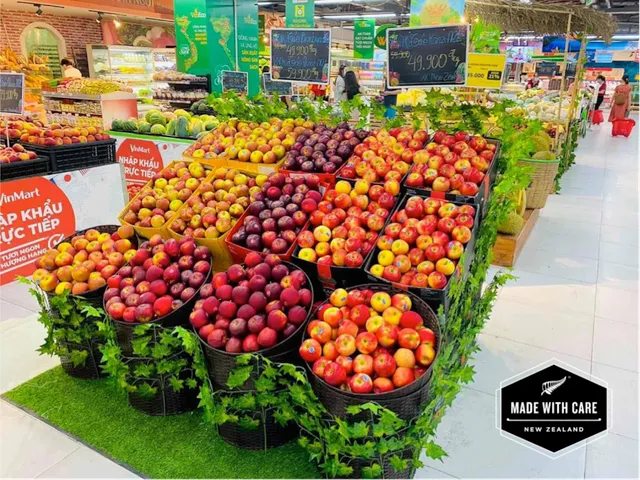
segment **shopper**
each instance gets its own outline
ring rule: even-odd
[[[60,64],[63,70],[63,78],[82,78],[82,73],[78,69],[74,67],[73,61],[67,58],[61,60]]]
[[[601,105],[604,100],[606,92],[606,78],[602,75],[597,75],[596,83],[598,86],[597,98],[594,109],[598,111]]]
[[[385,89],[382,93],[385,109],[384,117],[388,119],[394,119],[397,114],[396,104],[397,106],[397,97],[400,92],[396,89]]]
[[[360,88],[355,72],[351,71],[347,71],[344,76],[345,90],[347,95],[347,99],[350,100],[354,98],[357,95],[361,93]]]
[[[613,96],[612,104],[608,122],[612,122],[617,119],[625,118],[629,112],[631,101],[632,86],[629,83],[629,78],[627,74],[622,77],[622,83],[616,87]]]
[[[527,85],[526,86],[526,90],[537,88],[538,88],[540,84],[540,80],[538,76],[536,75],[534,75],[534,77],[528,81]]]
[[[343,100],[347,100],[347,95],[345,89],[344,71],[345,67],[343,64],[339,68],[338,73],[334,85],[334,102],[338,103]]]

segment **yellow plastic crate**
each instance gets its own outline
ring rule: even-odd
[[[245,162],[234,160],[228,160],[227,163],[228,168],[235,169],[242,173],[264,174],[269,175],[279,171],[280,167],[283,163],[284,159],[278,162],[273,164],[257,163]]]

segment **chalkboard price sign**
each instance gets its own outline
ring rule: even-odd
[[[273,81],[270,73],[263,74],[264,90],[267,95],[286,96],[292,96],[292,83],[287,81]]]
[[[387,29],[387,83],[389,88],[443,86],[465,86],[467,76],[467,59],[469,30],[468,25],[443,26]]]
[[[223,92],[230,91],[228,90],[234,91],[239,94],[247,94],[248,90],[248,72],[232,71],[223,70],[221,73],[222,77],[222,88]]]
[[[24,74],[20,73],[4,73],[0,73],[0,114],[11,115],[23,115],[24,111]]]
[[[330,29],[271,29],[271,71],[272,81],[292,81],[301,83],[329,84],[331,34]]]

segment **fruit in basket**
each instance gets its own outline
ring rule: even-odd
[[[188,236],[179,241],[173,239],[163,240],[160,235],[155,235],[140,245],[135,255],[131,258],[128,266],[121,267],[115,274],[108,279],[104,299],[107,312],[113,319],[133,323],[145,323],[166,316],[191,299],[201,287],[211,268],[210,253],[206,247],[196,247],[194,240]],[[197,262],[193,255],[181,253],[198,251]]]
[[[188,162],[179,161],[165,168],[153,177],[150,185],[145,186],[133,200],[122,219],[129,224],[149,228],[159,228],[176,215],[178,210],[193,194],[197,190],[207,173],[203,165],[197,162]],[[187,222],[192,219],[188,217]]]
[[[292,178],[276,173],[268,177],[262,184],[259,191],[253,195],[254,200],[249,206],[241,226],[233,231],[231,242],[247,249],[266,253],[285,254],[293,244],[301,227],[307,222],[308,216],[301,208],[306,199],[310,199],[317,205],[322,198],[318,189],[320,182],[316,175]]]
[[[405,181],[405,185],[415,188],[424,188],[436,191],[472,196],[476,195],[495,154],[494,146],[488,143],[482,136],[470,136],[465,132],[457,132],[451,136],[440,130],[434,135],[434,142],[429,144],[422,155],[426,161],[416,162]],[[445,143],[450,144],[450,137],[454,142],[450,149]]]
[[[204,286],[200,293],[200,299],[190,317],[191,324],[202,338],[211,346],[231,353],[252,352],[271,347],[293,334],[305,321],[312,303],[311,291],[307,289],[307,277],[302,271],[283,263],[276,255],[269,255],[265,258],[256,252],[252,252],[245,257],[245,265],[234,264],[225,272],[215,273],[211,283]],[[316,355],[320,356],[321,347],[312,340],[307,345],[304,356],[312,362]],[[213,330],[208,326],[213,324]]]
[[[405,206],[396,212],[377,243],[377,248],[374,253],[376,261],[369,270],[372,274],[394,283],[421,288],[427,287],[442,290],[448,284],[448,279],[457,269],[459,260],[464,252],[465,246],[471,239],[475,213],[474,207],[470,205],[458,205],[439,199],[413,196],[407,199]]]
[[[37,158],[37,154],[33,151],[27,150],[20,144],[16,144],[12,147],[7,147],[1,150],[0,151],[0,164],[9,163],[32,160]]]
[[[354,148],[353,154],[339,171],[337,176],[351,179],[362,178],[371,183],[392,180],[400,181],[410,169],[410,165],[421,161],[421,155],[417,155],[423,147],[426,141],[427,135],[424,130],[415,131],[409,127],[393,128],[388,131],[382,129],[365,138],[362,144]]]
[[[58,146],[79,143],[83,143],[106,140],[111,137],[100,128],[92,127],[71,127],[58,124],[52,124],[48,127],[44,127],[40,122],[9,121],[9,133],[11,138],[19,138],[20,142],[35,144],[43,146]]]
[[[436,335],[432,330],[424,327],[422,317],[414,310],[410,296],[400,293],[391,295],[387,293],[354,288],[348,295],[343,290],[339,295],[333,296],[316,312],[317,318],[309,324],[307,334],[310,338],[304,340],[299,350],[300,356],[306,361],[313,364],[312,372],[331,386],[355,393],[383,393],[408,385],[420,377],[435,358]],[[362,307],[366,310],[373,309],[381,315],[368,318],[366,325],[356,326],[355,346],[351,334],[341,332],[352,327],[349,319],[357,307]],[[409,309],[401,315],[414,316],[419,322],[411,322],[413,326],[401,328],[385,321],[383,317],[389,317],[388,311],[396,309],[393,305],[400,305]],[[346,318],[335,324],[328,316],[336,309]],[[344,305],[340,299],[346,296],[361,302],[352,306]]]
[[[258,177],[254,178],[240,173],[237,170],[222,168],[215,169],[213,176],[210,180],[202,182],[196,194],[189,199],[186,205],[182,205],[170,226],[174,232],[196,238],[205,238],[210,239],[219,238],[231,229],[249,206],[255,194],[261,190],[256,183]]]
[[[89,229],[83,234],[73,236],[69,242],[62,242],[54,249],[47,250],[44,255],[35,261],[36,270],[33,275],[33,279],[38,283],[43,290],[60,294],[65,290],[69,290],[73,294],[80,295],[105,286],[108,279],[136,253],[135,246],[133,242],[134,232],[131,228],[121,227],[114,234],[102,233],[95,229]]]
[[[322,201],[309,206],[308,211],[313,212],[310,219],[309,231],[302,232],[298,238],[298,244],[301,248],[297,256],[304,260],[335,266],[358,267],[364,263],[364,259],[375,245],[396,199],[381,186],[371,186],[364,180],[359,180],[353,188],[349,182],[343,180],[337,182],[334,188],[326,191]],[[376,201],[369,201],[375,197]],[[377,192],[382,188],[382,193]]]

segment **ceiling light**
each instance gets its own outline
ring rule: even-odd
[[[612,38],[612,40],[638,40],[639,38],[639,34],[626,35],[620,34],[622,35],[614,35]]]
[[[97,12],[97,16],[96,21],[98,24],[101,23],[103,17],[103,13],[101,12]]]
[[[114,24],[116,28],[120,28],[121,27],[121,23],[116,17],[114,20]]]
[[[34,4],[35,7],[37,7],[36,13],[35,11],[36,16],[40,16],[44,13],[42,9],[40,4]]]

